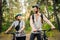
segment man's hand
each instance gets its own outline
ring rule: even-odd
[[[8,31],[5,31],[5,33],[8,33]]]
[[[52,25],[51,29],[55,29],[54,25],[53,27]]]
[[[33,29],[34,32],[38,31],[36,30],[38,29]]]

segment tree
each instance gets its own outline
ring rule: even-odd
[[[0,0],[0,33],[2,29],[2,0]]]
[[[55,0],[53,0],[53,5],[54,11],[54,15],[56,18],[56,19],[58,26],[59,32],[60,30],[60,24],[59,19],[57,15],[57,9],[56,11],[57,1]]]

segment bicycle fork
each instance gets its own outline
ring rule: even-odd
[[[15,40],[16,38],[14,33],[13,36],[12,40]]]
[[[48,36],[47,38],[46,34],[44,30],[43,38],[44,40],[48,40]]]

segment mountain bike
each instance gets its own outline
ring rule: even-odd
[[[46,34],[47,30],[40,30],[44,33],[40,36],[42,36],[41,39],[42,40],[48,40],[48,38]]]
[[[15,33],[19,33],[17,32],[11,32],[7,33],[4,34],[12,34],[13,35],[12,40],[16,40]]]

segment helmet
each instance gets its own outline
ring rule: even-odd
[[[37,4],[31,7],[34,8],[35,7],[40,9],[39,5]]]

